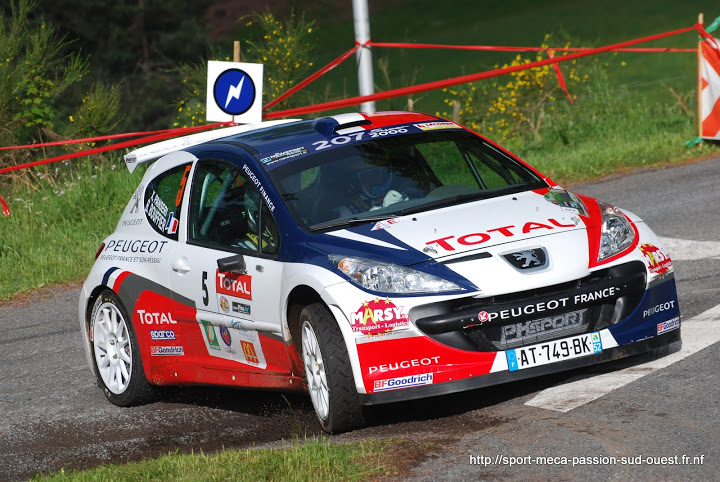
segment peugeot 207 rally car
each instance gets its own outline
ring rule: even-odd
[[[388,112],[371,115],[348,114],[303,121],[276,121],[199,134],[138,149],[124,158],[130,170],[152,160],[112,234],[103,241],[80,297],[79,310],[88,361],[109,401],[122,407],[149,399],[155,386],[204,384],[308,391],[322,428],[331,433],[361,426],[365,406],[408,400],[498,384],[597,363],[650,350],[680,347],[680,315],[671,261],[655,234],[634,214],[562,188],[495,144],[453,122],[425,114]]]

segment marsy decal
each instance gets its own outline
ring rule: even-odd
[[[408,315],[402,313],[402,307],[397,307],[390,299],[381,300],[377,298],[375,300],[367,301],[354,313],[351,316],[352,331],[362,333],[369,336],[387,333],[398,327],[405,327],[409,325]]]
[[[649,270],[651,273],[662,274],[669,272],[672,268],[671,258],[659,248],[651,244],[643,244],[639,248],[645,259]]]

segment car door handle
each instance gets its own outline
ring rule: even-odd
[[[182,257],[177,260],[173,262],[171,266],[172,270],[181,274],[185,274],[191,270],[191,267],[187,263],[187,259],[184,257]]]

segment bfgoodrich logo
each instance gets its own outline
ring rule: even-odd
[[[184,356],[184,348],[181,346],[151,346],[151,356]]]

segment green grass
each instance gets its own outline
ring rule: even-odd
[[[450,2],[438,2],[434,0],[399,1],[377,9],[370,19],[371,39],[377,42],[398,42],[483,45],[539,46],[546,33],[565,32],[574,40],[573,46],[601,46],[691,26],[696,23],[698,13],[704,12],[706,26],[720,14],[720,5],[707,0],[665,1],[640,0],[632,2],[618,0],[597,1],[519,0],[511,4],[457,0]],[[692,53],[618,53],[628,66],[614,66],[610,73],[611,85],[618,89],[627,88],[631,93],[665,102],[673,98],[666,86],[682,91],[694,90],[696,79],[696,56]],[[468,52],[440,50],[374,48],[373,59],[388,58],[393,79],[393,88],[402,87],[401,78],[421,83],[490,69],[513,58],[514,53]],[[323,22],[323,17],[317,17],[320,26],[317,30],[319,65],[323,65],[354,45],[352,18],[338,23]],[[326,76],[336,94],[357,95],[357,78],[354,61],[347,61]],[[691,32],[638,46],[697,48],[697,34]],[[416,95],[416,110],[427,112],[442,110],[442,94],[437,92]],[[379,102],[377,108],[402,107],[404,99]],[[382,91],[386,88],[376,67],[375,80]],[[321,92],[325,82],[321,79],[315,92]],[[611,53],[599,57],[605,61]]]
[[[398,464],[404,461],[392,461],[385,453],[407,441],[373,439],[345,444],[335,444],[323,438],[301,442],[295,442],[282,449],[262,449],[228,450],[211,455],[201,453],[185,455],[171,454],[152,460],[121,465],[112,464],[85,471],[62,471],[46,477],[37,477],[32,480],[45,481],[100,481],[133,480],[214,481],[220,480],[275,481],[289,480],[300,481],[353,480],[370,480],[379,476],[390,476],[398,473]]]
[[[130,175],[123,163],[117,163],[117,168],[92,166],[81,161],[74,161],[81,166],[65,181],[50,183],[41,181],[35,190],[17,188],[0,191],[10,207],[12,215],[0,217],[0,302],[22,292],[55,284],[82,280],[87,274],[94,261],[94,256],[102,240],[114,230],[121,213],[140,181],[142,174]]]

